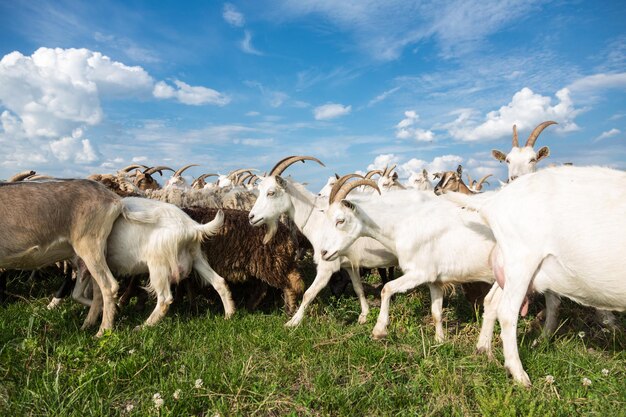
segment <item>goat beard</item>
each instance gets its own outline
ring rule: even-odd
[[[272,222],[267,224],[267,229],[263,239],[263,244],[267,244],[274,236],[276,233],[278,227],[277,226],[276,222]]]

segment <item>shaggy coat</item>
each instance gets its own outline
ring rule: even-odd
[[[255,228],[249,224],[247,211],[224,209],[224,223],[222,228],[210,239],[203,242],[202,249],[213,269],[229,282],[240,283],[256,278],[272,287],[280,289],[284,292],[286,310],[289,315],[295,310],[296,300],[303,293],[304,285],[301,275],[297,268],[296,258],[298,250],[298,246],[290,230],[284,224],[279,224],[275,237],[270,243],[263,245],[263,239],[265,232],[262,228]],[[200,207],[182,208],[192,219],[199,223],[206,223],[214,217],[218,209]]]

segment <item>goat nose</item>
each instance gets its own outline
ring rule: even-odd
[[[510,181],[514,181],[518,176],[511,176]]]
[[[321,253],[322,257],[325,257],[327,254],[328,253],[327,250],[322,250]]]
[[[249,217],[249,220],[252,220],[254,218],[254,214],[250,213],[248,217]]]

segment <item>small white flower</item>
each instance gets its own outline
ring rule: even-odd
[[[173,394],[173,398],[176,400],[179,400],[180,398],[181,393],[181,389],[176,389]]]
[[[135,353],[135,349],[131,349],[127,352],[131,355]]]
[[[159,409],[164,404],[164,400],[162,398],[160,393],[155,393],[153,396],[153,400],[155,408]]]
[[[592,383],[593,382],[589,379],[585,377],[585,378],[581,379],[583,380],[581,381],[583,386],[587,387],[591,385]]]
[[[128,414],[129,413],[134,409],[134,404],[132,403],[128,403],[125,408],[125,410]]]
[[[609,370],[605,368],[606,369],[602,369],[602,372],[601,370],[603,376],[608,376],[609,374]]]
[[[199,378],[200,379],[196,379],[194,386],[196,389],[200,389],[203,385],[203,380]]]
[[[555,380],[555,378],[551,375],[547,375],[545,378],[546,383],[551,384],[553,384]]]
[[[604,327],[600,330],[604,333],[611,333],[611,330],[605,327]]]
[[[582,339],[583,338],[585,337],[585,333],[584,331],[580,331],[578,334],[578,337]]]

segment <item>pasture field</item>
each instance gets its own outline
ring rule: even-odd
[[[119,311],[114,332],[95,340],[95,329],[85,332],[79,330],[87,310],[70,300],[51,312],[45,308],[61,277],[29,283],[25,275],[12,277],[7,289],[13,295],[0,309],[0,415],[7,416],[244,416],[622,416],[626,415],[626,339],[623,332],[605,329],[595,321],[593,311],[564,301],[559,332],[551,342],[530,347],[539,332],[536,307],[519,323],[520,354],[533,385],[529,390],[514,384],[504,371],[500,337],[494,337],[495,361],[473,354],[480,326],[475,313],[459,293],[447,297],[445,313],[448,341],[435,344],[433,326],[429,319],[429,296],[426,288],[396,297],[392,302],[388,340],[374,341],[369,337],[379,309],[373,307],[367,325],[358,325],[358,301],[349,294],[337,298],[325,289],[299,328],[289,329],[283,326],[287,319],[278,302],[264,304],[262,309],[252,313],[241,308],[231,320],[224,320],[220,304],[201,297],[193,307],[183,302],[174,305],[164,320],[156,327],[134,332],[133,328],[147,318],[154,305],[150,300],[143,310],[132,304]],[[623,329],[626,322],[624,315],[618,315],[618,325]],[[305,271],[310,283],[313,268],[308,264]],[[585,377],[592,383],[586,387],[582,382]]]

